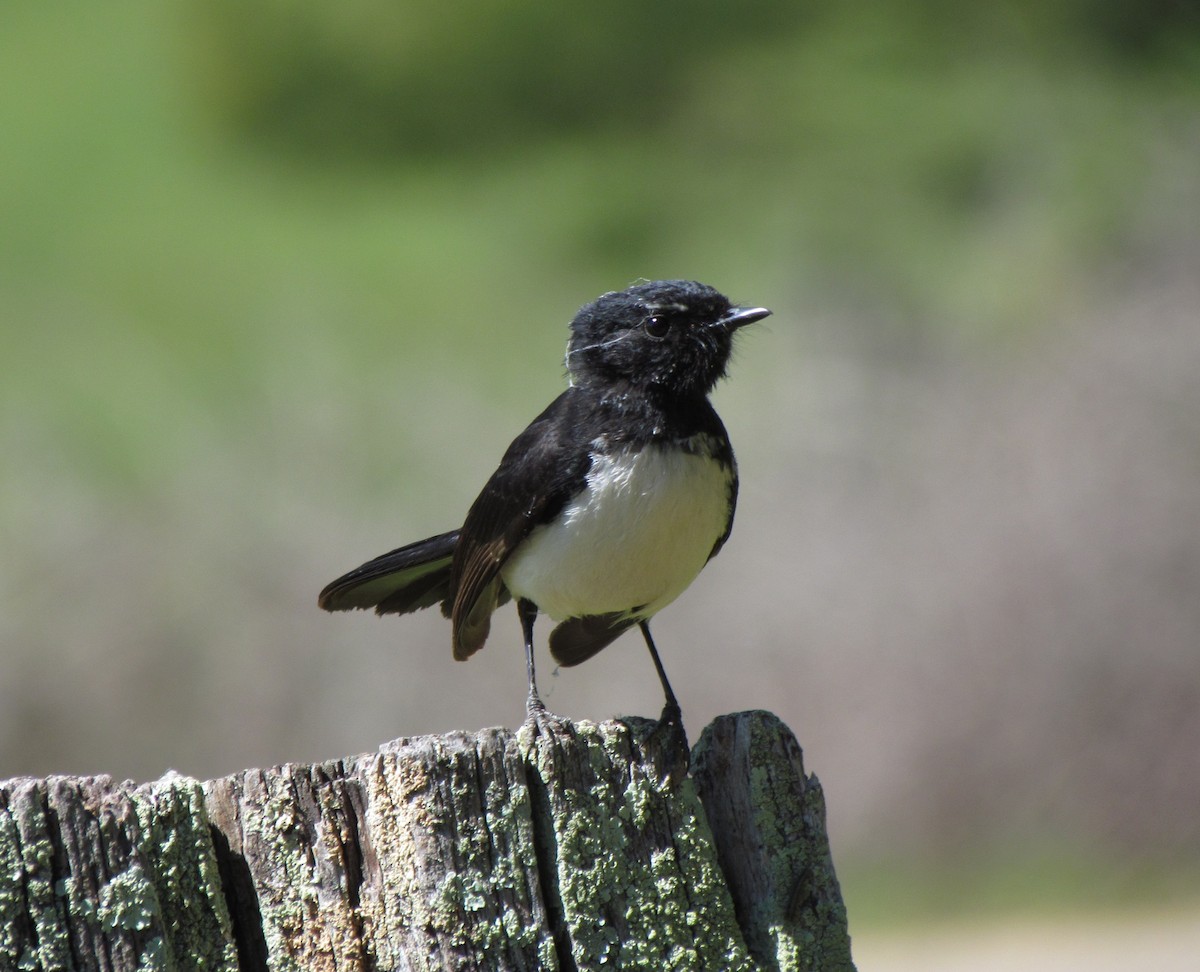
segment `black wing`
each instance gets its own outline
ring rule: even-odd
[[[582,419],[587,414],[587,393],[572,386],[562,393],[510,446],[497,469],[468,512],[455,549],[450,578],[449,614],[452,620],[454,657],[461,661],[482,647],[490,628],[490,615],[507,594],[498,572],[522,540],[537,526],[548,522],[561,511],[569,499],[582,489],[591,463],[590,450],[591,435]]]
[[[731,444],[723,423],[709,403],[708,414],[705,420],[709,427],[709,433],[718,447],[713,456],[730,471],[728,503],[728,517],[725,529],[722,534],[716,541],[709,555],[708,560],[714,559],[731,535],[739,491],[739,479],[736,461]]]

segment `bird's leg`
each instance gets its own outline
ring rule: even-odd
[[[527,714],[524,726],[531,728],[535,735],[552,739],[571,735],[571,726],[569,722],[549,712],[540,697],[536,685],[533,638],[533,629],[538,610],[537,606],[530,600],[522,598],[516,603],[523,631],[528,683],[529,689],[526,706]]]
[[[516,603],[523,632],[528,684],[527,714],[532,718],[547,711],[539,695],[536,685],[533,637],[533,629],[538,610],[537,606],[530,600],[522,598]]]
[[[663,688],[666,702],[659,720],[647,739],[646,751],[649,762],[654,768],[659,778],[665,782],[676,784],[686,778],[690,765],[690,750],[682,721],[681,709],[671,688],[649,629],[648,621],[642,619],[639,623]]]
[[[638,622],[650,653],[664,691],[665,703],[660,722],[682,724],[681,711],[675,696],[670,685],[663,665],[650,632],[648,620],[643,619]]]

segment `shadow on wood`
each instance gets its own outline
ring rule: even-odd
[[[90,969],[519,970],[852,970],[846,917],[829,852],[820,785],[803,771],[800,748],[789,730],[770,713],[748,712],[719,718],[705,730],[693,753],[690,778],[673,769],[652,722],[554,723],[541,732],[496,730],[396,740],[375,753],[311,766],[286,765],[202,783],[176,774],[142,785],[114,783],[109,777],[16,779],[0,783],[0,969]]]

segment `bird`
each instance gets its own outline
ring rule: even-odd
[[[640,629],[665,695],[662,721],[680,721],[680,709],[649,628],[651,618],[677,598],[727,542],[732,526],[740,482],[728,433],[708,397],[726,373],[736,332],[772,314],[766,307],[736,305],[711,286],[688,280],[658,280],[603,294],[581,308],[570,322],[566,356],[567,388],[515,438],[466,514],[461,527],[381,554],[328,584],[319,594],[318,606],[328,612],[372,608],[379,615],[404,614],[438,605],[450,620],[453,658],[464,661],[484,646],[495,609],[514,599],[523,637],[528,687],[526,719],[537,721],[548,713],[536,685],[533,630],[539,611],[557,622],[549,636],[550,655],[564,668],[585,662],[635,625]]]

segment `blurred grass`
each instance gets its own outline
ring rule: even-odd
[[[126,488],[138,483],[148,454],[172,448],[169,400],[228,429],[257,401],[271,359],[320,357],[308,367],[383,382],[396,361],[459,360],[486,393],[506,400],[514,386],[504,375],[528,341],[550,351],[562,338],[544,327],[588,296],[639,276],[684,275],[734,281],[748,293],[803,292],[807,302],[857,302],[907,335],[915,328],[981,328],[992,334],[1043,325],[1068,288],[1114,255],[1137,229],[1137,210],[1162,169],[1185,164],[1165,133],[1197,103],[1176,61],[1154,71],[1122,72],[1076,48],[1036,41],[1037,24],[999,16],[997,36],[956,37],[940,48],[930,25],[890,4],[870,5],[865,17],[824,13],[707,53],[701,68],[678,70],[672,109],[647,121],[635,112],[625,131],[532,132],[516,144],[380,163],[271,151],[271,142],[229,139],[206,96],[205,53],[231,36],[196,30],[196,9],[127,2],[104,6],[9,4],[0,49],[6,77],[0,108],[6,139],[0,242],[7,408],[31,407],[84,470]],[[500,332],[484,357],[459,355],[461,346]],[[266,30],[287,12],[263,7],[256,13]]]
[[[1150,861],[1135,859],[1104,859],[1083,847],[1074,852],[1059,846],[1018,850],[1008,844],[988,854],[975,852],[953,861],[941,857],[901,856],[889,861],[841,861],[839,871],[853,935],[856,928],[875,930],[916,926],[960,924],[977,919],[1000,922],[1034,918],[1051,920],[1080,912],[1136,913],[1153,909],[1165,902],[1197,903],[1198,875],[1194,861]]]
[[[570,24],[550,5],[527,4],[510,23],[506,8],[389,7],[399,38],[377,3],[228,5],[9,1],[0,8],[0,526],[6,564],[0,570],[0,771],[229,771],[253,760],[316,758],[396,730],[385,709],[429,694],[418,671],[396,685],[374,676],[391,655],[360,653],[368,686],[307,613],[320,574],[346,568],[328,548],[344,534],[344,557],[401,523],[441,530],[525,418],[558,390],[566,319],[581,302],[639,277],[693,276],[777,309],[770,348],[747,354],[744,402],[797,404],[787,376],[809,320],[851,321],[865,353],[897,365],[927,347],[1022,348],[1194,234],[1199,203],[1200,31],[1183,4],[1009,3],[966,12],[945,3],[763,6],[743,28],[730,5],[668,6],[649,23],[625,7]],[[1075,857],[1011,858],[964,865],[865,865],[845,882],[855,921],[1024,902],[1089,900],[1121,882]],[[472,717],[496,691],[482,667],[455,702]],[[838,412],[856,373],[822,371]],[[281,24],[307,34],[310,53],[280,45]],[[1129,895],[1173,893],[1172,877],[1153,877]],[[382,711],[387,730],[354,725],[368,711]],[[670,17],[712,17],[673,34]],[[771,494],[781,523],[796,496]]]
[[[386,165],[271,150],[271,141],[230,141],[202,83],[205,49],[237,38],[196,31],[193,7],[126,2],[106,6],[10,4],[0,48],[9,79],[0,98],[6,141],[2,249],[8,327],[42,317],[42,328],[24,327],[13,364],[65,360],[54,341],[75,298],[106,320],[90,336],[157,346],[173,375],[215,405],[250,397],[266,348],[306,327],[333,335],[336,352],[367,366],[413,327],[422,339],[405,350],[420,354],[452,350],[486,318],[533,336],[549,314],[642,273],[722,271],[749,288],[786,283],[827,300],[860,299],[914,326],[1008,328],[1041,322],[1063,284],[1105,263],[1136,231],[1137,207],[1192,144],[1169,139],[1196,108],[1194,56],[1126,71],[1057,35],[1045,40],[1026,10],[999,12],[940,46],[936,27],[893,4],[868,4],[867,14],[797,18],[768,35],[715,51],[680,77],[671,110],[647,121],[636,114],[624,131],[538,131],[497,151],[487,140],[433,160],[397,149]],[[122,351],[113,348],[92,380],[120,388]],[[326,304],[307,322],[290,317],[298,287]],[[283,8],[252,7],[265,30],[292,19]],[[341,41],[352,58],[373,34],[370,23]]]

